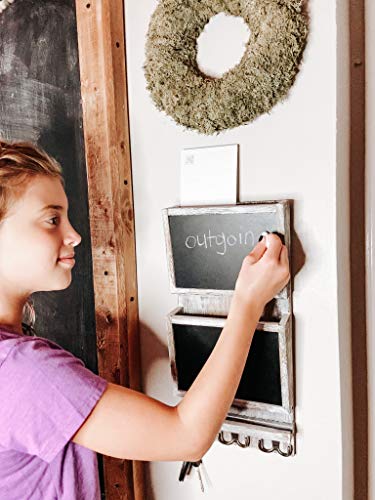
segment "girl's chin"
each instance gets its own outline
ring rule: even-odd
[[[71,284],[72,280],[72,276],[71,269],[66,268],[63,273],[60,273],[60,277],[56,281],[56,286],[55,290],[61,290],[65,289]]]
[[[60,282],[56,284],[56,286],[52,289],[55,291],[63,290],[69,287],[71,283],[71,280],[63,282],[60,279]]]

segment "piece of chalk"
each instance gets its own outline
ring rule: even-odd
[[[270,233],[267,231],[263,231],[261,234],[261,236],[264,236],[265,240],[266,248],[270,247],[269,246],[269,242],[267,236]]]

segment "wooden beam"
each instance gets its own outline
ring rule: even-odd
[[[368,499],[369,489],[369,464],[368,377],[367,354],[366,309],[366,262],[365,203],[365,170],[366,156],[365,133],[366,116],[365,105],[366,74],[365,61],[365,0],[351,0],[348,4],[349,11],[350,47],[350,168],[349,176],[350,218],[350,259],[352,332],[351,347],[353,399],[353,415],[354,495],[353,500]]]
[[[98,360],[99,374],[107,380],[140,391],[140,365],[134,217],[126,71],[126,60],[123,0],[76,0],[76,6],[83,117],[89,200],[90,226],[92,247]],[[142,500],[144,496],[143,462],[117,459],[103,456],[106,500],[117,499]]]

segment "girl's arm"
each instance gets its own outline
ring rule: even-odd
[[[177,460],[196,461],[202,457],[210,447],[215,439],[234,399],[244,368],[255,329],[264,307],[289,281],[289,266],[287,250],[276,235],[268,234],[268,249],[263,239],[244,260],[237,281],[227,320],[215,347],[196,379],[179,404],[172,407],[139,392],[114,384],[110,383],[92,412],[71,440],[76,443],[108,456],[127,459],[144,460]]]

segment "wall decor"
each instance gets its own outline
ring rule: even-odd
[[[277,102],[285,98],[294,81],[299,68],[308,33],[308,25],[303,0],[160,0],[151,18],[147,34],[144,70],[148,89],[157,108],[170,116],[179,124],[204,134],[210,135],[251,122],[259,116],[270,111]],[[214,78],[202,73],[197,64],[197,39],[210,18],[222,12],[232,16],[242,17],[249,27],[251,34],[243,57],[238,65],[228,71],[220,78]]]

